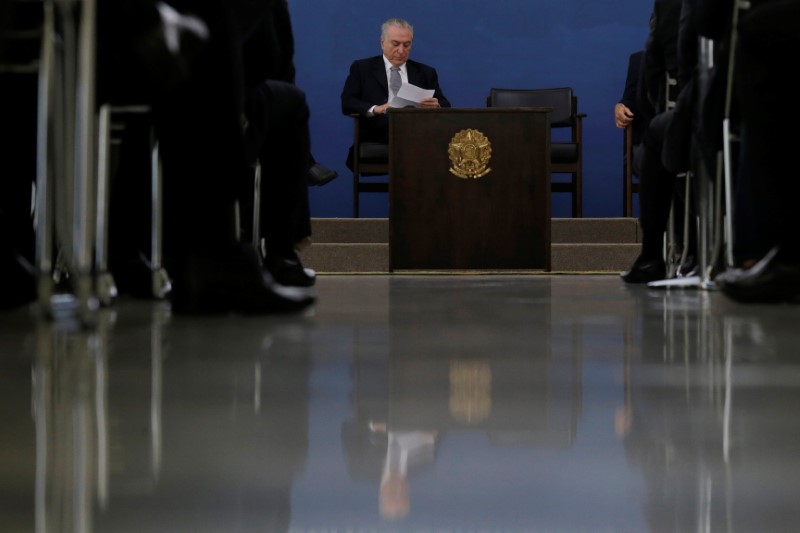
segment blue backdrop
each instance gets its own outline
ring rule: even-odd
[[[584,217],[622,216],[622,134],[613,123],[613,107],[623,91],[629,53],[641,49],[646,39],[651,0],[406,0],[402,2],[379,0],[289,0],[296,40],[297,84],[306,91],[311,112],[312,151],[319,161],[339,171],[340,177],[327,185],[309,189],[313,217],[352,217],[352,176],[343,163],[352,140],[352,120],[341,114],[340,93],[352,60],[380,54],[380,24],[389,17],[403,17],[414,25],[415,35],[411,58],[436,67],[443,90],[454,107],[483,107],[490,87],[529,88],[571,86],[579,99],[579,109],[588,115],[584,122]],[[389,214],[387,194],[361,194],[362,217],[385,217]],[[553,217],[569,216],[569,194],[553,195]]]

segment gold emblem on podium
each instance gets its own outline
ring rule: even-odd
[[[452,165],[450,172],[460,178],[467,179],[477,179],[486,175],[492,170],[488,166],[492,151],[491,144],[487,137],[479,131],[474,129],[467,129],[459,132],[454,136],[449,145],[448,152]]]
[[[492,371],[489,362],[484,360],[451,360],[449,375],[450,394],[449,409],[452,418],[460,423],[472,425],[481,423],[490,416],[492,409]]]

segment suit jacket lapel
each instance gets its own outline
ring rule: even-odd
[[[419,87],[422,87],[421,71],[416,63],[410,61],[406,61],[406,71],[408,79],[408,82]]]

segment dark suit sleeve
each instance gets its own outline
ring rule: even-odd
[[[432,69],[433,73],[432,83],[431,84],[435,90],[434,97],[438,99],[439,105],[444,108],[448,108],[451,107],[451,103],[449,101],[445,96],[439,84],[438,79],[438,75],[434,68]]]
[[[639,51],[630,55],[628,65],[625,88],[620,102],[628,108],[634,115],[632,126],[632,141],[634,145],[638,145],[641,141],[646,121],[646,116],[650,116],[650,114],[641,112],[639,107],[638,92],[640,77],[643,51]]]
[[[650,20],[650,29],[644,52],[644,58],[641,66],[642,70],[639,105],[640,109],[654,108],[656,112],[663,112],[667,100],[665,76],[668,72],[672,78],[677,78],[677,47],[679,23],[682,0],[656,0]]]
[[[659,31],[662,24],[658,9],[660,4],[656,3],[650,21],[650,29],[647,42],[645,46],[640,79],[641,83],[639,93],[640,97],[644,97],[646,101],[640,98],[639,105],[640,109],[652,108],[657,113],[663,107],[662,103],[664,98],[663,89],[666,69],[663,43],[660,38],[664,33]]]
[[[625,88],[620,102],[636,113],[638,109],[637,100],[637,89],[639,81],[640,68],[643,52],[639,51],[630,55],[628,65]]]
[[[346,115],[357,114],[365,115],[373,105],[380,105],[386,102],[375,102],[367,100],[365,88],[366,77],[368,73],[363,61],[354,61],[351,66],[341,94],[342,113]]]
[[[423,89],[434,90],[434,97],[438,100],[441,107],[446,108],[451,107],[451,104],[444,94],[439,84],[437,71],[433,67],[417,62],[409,61],[407,64],[409,82],[422,88]]]

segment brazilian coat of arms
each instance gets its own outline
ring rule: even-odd
[[[453,174],[462,179],[476,179],[487,175],[492,170],[488,166],[492,153],[491,143],[485,135],[476,129],[467,129],[458,132],[452,139],[449,145],[448,153],[452,166],[449,170]]]

